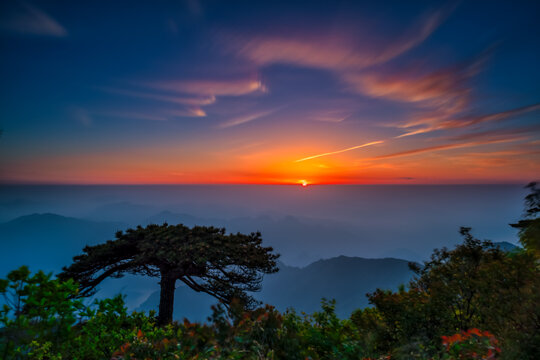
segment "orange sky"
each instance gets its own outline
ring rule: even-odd
[[[381,3],[355,1],[341,2],[280,3],[254,2],[200,4],[197,14],[179,2],[174,10],[163,4],[132,12],[117,4],[104,11],[97,2],[81,11],[76,3],[62,6],[52,3],[45,8],[15,3],[7,5],[0,29],[2,47],[0,97],[0,183],[150,184],[300,184],[342,184],[523,183],[540,178],[540,99],[537,43],[538,23],[534,3],[518,8],[496,1],[488,7],[471,2],[453,3],[435,1],[430,4],[395,2],[403,11]]]

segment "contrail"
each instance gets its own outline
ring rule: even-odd
[[[295,161],[296,162],[300,162],[320,157],[337,154],[341,153],[360,148],[378,144],[385,142],[381,140],[382,141],[376,141],[356,146],[336,151],[311,156],[300,159]]]

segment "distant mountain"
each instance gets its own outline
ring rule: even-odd
[[[428,259],[428,257],[421,256],[420,254],[416,252],[406,248],[398,248],[394,249],[391,249],[387,251],[382,252],[380,258],[397,258],[414,262],[421,262]]]
[[[181,223],[188,226],[197,225],[223,227],[229,232],[236,232],[247,233],[259,231],[263,234],[264,245],[271,246],[282,255],[281,259],[287,263],[301,266],[305,266],[323,256],[329,257],[338,256],[349,251],[347,249],[356,249],[353,255],[363,254],[374,255],[370,252],[370,244],[364,240],[372,237],[346,224],[333,220],[291,216],[285,215],[260,215],[249,217],[236,217],[228,219],[199,217],[184,213],[177,213],[170,211],[162,211],[149,216],[150,210],[141,205],[122,203],[108,205],[99,209],[98,213],[103,215],[111,212],[110,219],[118,219],[119,215],[113,214],[123,214],[122,221],[127,219],[127,214],[136,213],[137,223],[130,223],[130,227],[138,224],[145,225],[152,223],[159,224],[166,222],[170,224],[176,224]],[[327,246],[330,240],[335,246]],[[409,260],[417,260],[416,257]]]
[[[81,253],[84,246],[97,244],[113,238],[116,232],[134,226],[123,222],[87,220],[48,213],[25,215],[0,224],[1,251],[0,256],[0,277],[4,277],[9,271],[27,264],[32,271],[42,270],[57,273],[62,267],[70,264],[73,256]],[[355,241],[355,235],[340,227],[339,223],[318,221],[314,219],[285,216],[260,216],[229,219],[206,219],[186,214],[163,211],[149,216],[142,206],[135,206],[142,218],[141,225],[167,222],[172,224],[181,223],[189,226],[198,225],[210,225],[226,227],[229,232],[241,232],[262,231],[265,244],[273,246],[287,262],[306,264],[324,248],[329,256],[339,255],[340,247],[328,248],[328,241],[334,241],[342,245]],[[365,305],[364,293],[368,290],[361,287],[358,293],[355,285],[348,289],[349,284],[355,284],[354,279],[359,278],[360,285],[374,288],[369,281],[373,274],[372,268],[366,270],[352,263],[350,272],[346,267],[332,264],[335,259],[318,261],[302,269],[288,266],[282,264],[280,273],[266,277],[263,291],[256,296],[283,309],[292,306],[308,312],[319,308],[321,297],[334,297],[339,300],[338,311]],[[136,307],[158,288],[156,279],[127,276],[121,279],[106,280],[101,286],[97,296],[102,297],[112,296],[120,292],[127,295],[126,300],[130,308]],[[179,298],[187,304],[198,304],[202,310],[190,310],[180,316],[196,313],[206,314],[214,300],[189,289],[178,288]],[[133,211],[132,203],[116,203],[100,210],[104,212],[113,211],[122,213],[122,209]],[[393,278],[383,270],[383,279],[389,278],[389,286],[393,286],[409,276]],[[310,248],[297,249],[298,241],[309,238]],[[347,258],[340,256],[338,263],[345,263]],[[386,282],[382,281],[373,286],[386,286]],[[365,263],[381,261],[362,259]],[[146,303],[158,302],[150,297]],[[406,273],[406,261],[401,262]],[[386,258],[385,263],[392,264],[391,260]],[[287,291],[283,290],[282,284],[286,284]],[[385,266],[389,269],[392,273],[391,265]],[[299,292],[307,295],[301,298]]]
[[[148,218],[158,211],[154,206],[133,203],[126,201],[122,201],[120,202],[110,203],[99,206],[85,216],[86,218],[97,221],[106,221],[112,219],[134,226],[141,224]]]
[[[500,242],[495,242],[493,243],[495,247],[499,247],[501,250],[510,252],[520,248],[520,247],[511,243],[504,241]]]
[[[190,227],[197,225],[202,226],[223,226],[218,224],[224,223],[224,220],[218,219],[210,219],[202,218],[194,216],[187,214],[182,214],[176,213],[166,210],[167,211],[162,211],[157,214],[151,216],[144,219],[144,224],[161,224],[165,223],[174,224],[183,224]]]
[[[62,267],[71,264],[73,256],[80,254],[85,245],[94,245],[114,238],[116,232],[127,228],[126,224],[119,222],[102,222],[85,220],[53,214],[46,213],[23,216],[0,224],[1,249],[0,254],[0,278],[4,277],[10,271],[23,265],[27,265],[32,272],[40,270],[47,272],[59,273]],[[100,298],[111,297],[119,293],[126,295],[126,303],[130,309],[138,306],[154,291],[159,288],[156,280],[139,276],[128,275],[120,279],[108,279],[98,286],[100,290],[96,296]]]
[[[114,222],[96,222],[46,213],[44,214],[35,214],[19,217],[10,221],[0,224],[0,236],[2,249],[0,257],[0,276],[4,276],[8,272],[22,265],[28,265],[32,271],[40,270],[58,272],[62,266],[70,264],[73,256],[81,253],[84,246],[99,243],[113,238],[116,231],[124,229],[125,224]]]
[[[281,265],[281,272],[265,277],[263,290],[255,295],[263,301],[274,305],[283,310],[290,306],[309,312],[319,309],[321,297],[338,299],[338,313],[345,316],[353,309],[367,305],[365,293],[379,287],[393,288],[411,277],[405,260],[348,258],[340,256],[330,259],[317,261],[303,268]],[[32,271],[42,270],[57,273],[62,267],[71,263],[73,256],[81,253],[84,246],[97,244],[113,238],[116,231],[123,230],[133,225],[123,222],[87,220],[47,213],[22,216],[0,224],[0,277],[4,277],[9,271],[22,265],[28,265]],[[307,264],[316,256],[324,253],[330,257],[343,253],[355,243],[358,249],[370,243],[358,239],[370,239],[366,234],[354,233],[351,228],[334,221],[324,221],[302,217],[261,215],[253,217],[239,217],[231,219],[203,218],[186,214],[167,211],[151,213],[138,206],[134,207],[140,211],[142,225],[167,222],[171,224],[182,223],[188,225],[209,225],[225,227],[232,232],[262,231],[265,244],[273,246],[285,262],[302,265]],[[152,309],[158,300],[157,279],[127,276],[121,279],[109,279],[100,286],[99,297],[111,296],[120,292],[127,295],[126,300],[130,308],[138,307],[146,298],[143,308]],[[203,320],[214,300],[206,295],[196,293],[187,288],[178,287],[178,318],[186,316]],[[417,260],[420,256],[406,249],[400,249],[395,251],[390,250],[385,254],[397,258]],[[109,207],[107,211],[133,210],[130,203],[117,203]],[[517,247],[508,242],[499,242],[494,244],[509,252]],[[363,252],[358,250],[351,254]]]
[[[290,267],[280,263],[280,269],[278,273],[265,276],[261,292],[253,294],[256,298],[264,303],[270,304],[283,311],[289,308],[310,313],[320,310],[321,298],[336,299],[337,303],[336,313],[341,317],[348,317],[353,310],[367,306],[368,301],[365,295],[377,288],[388,289],[395,289],[401,284],[407,283],[413,275],[408,268],[408,261],[390,258],[382,259],[368,259],[356,257],[339,256],[334,258],[317,261],[303,268]],[[193,321],[204,321],[210,313],[210,306],[216,303],[215,299],[208,295],[201,293],[197,293],[185,286],[179,286],[176,291],[175,298],[175,309],[174,318],[180,320],[185,317]],[[155,291],[137,310],[157,310],[159,299],[159,292]]]

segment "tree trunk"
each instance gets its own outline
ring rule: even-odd
[[[173,318],[174,296],[176,279],[177,278],[166,272],[161,272],[160,291],[160,299],[158,319],[158,326],[164,326],[171,323]]]

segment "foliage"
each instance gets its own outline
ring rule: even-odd
[[[525,202],[526,207],[525,209],[524,218],[516,224],[511,224],[511,226],[519,229],[519,233],[520,241],[527,251],[533,254],[538,258],[540,258],[540,219],[538,215],[540,212],[540,190],[535,182],[527,184],[526,188],[530,189],[530,194],[526,195]]]
[[[86,306],[82,300],[75,298],[79,288],[72,280],[62,281],[40,271],[32,276],[27,267],[24,266],[9,273],[6,279],[0,280],[0,292],[3,296],[4,302],[0,315],[0,353],[3,359],[21,358],[42,359],[100,359],[107,358],[137,329],[155,329],[155,322],[152,314],[148,316],[141,313],[128,314],[121,295],[111,299],[97,300]]]
[[[378,290],[368,296],[380,314],[384,324],[386,343],[381,344],[385,350],[416,347],[422,344],[429,346],[437,344],[443,335],[473,328],[490,329],[517,356],[522,359],[534,358],[532,354],[540,350],[538,333],[540,322],[540,279],[534,256],[524,252],[512,254],[506,253],[495,247],[489,242],[474,239],[467,228],[462,228],[464,242],[452,250],[443,249],[435,251],[430,261],[424,263],[423,267],[413,266],[418,276],[410,282],[408,291],[403,288],[396,292]]]
[[[498,341],[489,333],[474,329],[443,337],[433,344],[414,341],[406,346],[389,347],[392,341],[384,312],[378,308],[359,310],[348,319],[339,319],[335,313],[335,302],[323,300],[321,311],[313,314],[298,314],[293,311],[281,313],[269,305],[253,310],[246,310],[240,301],[233,301],[228,309],[220,305],[215,307],[212,315],[206,324],[183,322],[175,322],[164,327],[157,325],[154,314],[127,313],[122,297],[97,301],[87,305],[71,296],[77,292],[77,286],[71,281],[60,281],[40,272],[32,276],[26,267],[11,272],[7,280],[2,280],[2,293],[11,299],[2,314],[2,334],[12,334],[3,338],[0,347],[4,359],[247,359],[443,359],[458,359],[473,358],[471,354],[476,353],[478,359],[496,359],[500,351]],[[46,289],[57,288],[55,296]],[[31,308],[38,302],[39,309]]]
[[[494,336],[490,333],[473,328],[450,336],[443,336],[432,343],[419,337],[404,343],[395,342],[387,314],[388,306],[358,310],[348,319],[339,319],[335,313],[335,302],[323,300],[321,311],[313,314],[298,314],[293,311],[281,313],[269,305],[253,310],[246,310],[240,301],[233,301],[228,309],[220,305],[215,307],[212,315],[206,324],[192,323],[186,320],[182,323],[175,322],[164,327],[157,325],[154,314],[127,313],[122,297],[95,301],[87,306],[72,296],[77,292],[77,285],[70,281],[59,281],[41,273],[32,276],[25,267],[11,273],[2,283],[2,293],[12,298],[2,314],[2,335],[1,349],[4,359],[238,359],[469,359],[475,353],[478,359],[496,359],[506,343],[498,344]],[[397,300],[411,292],[400,290]],[[58,290],[55,296],[48,292],[54,285]],[[38,302],[40,309],[31,309]],[[409,300],[417,299],[414,294]],[[398,305],[394,298],[393,307]]]
[[[52,279],[52,275],[41,272],[31,275],[28,267],[24,266],[9,273],[6,279],[0,280],[0,292],[5,300],[0,313],[1,336],[0,353],[5,354],[15,354],[26,355],[30,353],[29,348],[25,345],[32,344],[40,347],[41,351],[45,351],[50,348],[58,348],[70,335],[72,327],[77,321],[76,317],[77,313],[83,306],[81,301],[71,299],[71,295],[77,292],[77,286],[72,280],[64,282]]]
[[[537,253],[530,244],[529,232],[520,232],[522,242],[526,248],[522,251],[504,252],[489,242],[475,239],[468,228],[462,228],[463,243],[452,249],[435,250],[430,260],[421,265],[410,264],[417,275],[410,283],[394,292],[380,289],[368,295],[373,307],[355,311],[348,320],[336,317],[334,301],[323,300],[321,311],[310,314],[298,314],[292,310],[282,313],[268,305],[254,309],[246,308],[245,297],[227,299],[227,306],[217,305],[207,323],[173,322],[164,326],[154,314],[128,313],[121,296],[85,304],[78,297],[80,290],[86,291],[96,284],[95,269],[106,264],[112,269],[140,258],[138,271],[149,267],[149,256],[157,262],[166,259],[179,262],[180,258],[163,254],[159,244],[152,247],[147,243],[148,229],[138,228],[105,245],[91,248],[67,272],[84,269],[85,255],[95,262],[107,254],[118,257],[88,268],[87,276],[80,276],[87,286],[79,286],[69,276],[58,279],[41,272],[32,275],[26,266],[11,272],[6,279],[0,280],[0,291],[5,301],[0,313],[0,353],[2,359],[92,360],[97,359],[292,359],[361,359],[365,360],[414,359],[447,360],[470,359],[536,359],[540,351],[540,278]],[[186,258],[193,255],[193,261],[185,260],[182,265],[194,270],[206,261],[219,262],[218,253],[205,255],[201,252],[205,248],[199,240],[182,238]],[[142,246],[147,252],[117,261],[120,257],[117,247]],[[533,184],[533,195],[527,197],[528,215],[538,214],[538,192]],[[165,243],[180,241],[160,227],[152,227],[156,231],[162,229]],[[258,235],[254,235],[255,244],[260,244]],[[218,237],[225,236],[223,232],[217,231]]]
[[[162,325],[172,322],[175,283],[178,279],[195,291],[208,293],[227,305],[233,298],[240,298],[247,307],[255,305],[253,298],[245,293],[259,290],[263,274],[277,272],[276,259],[280,256],[272,253],[273,248],[261,246],[262,241],[260,233],[242,234],[226,234],[225,229],[197,226],[190,228],[183,225],[173,225],[163,224],[131,229],[116,234],[116,240],[93,246],[83,248],[84,254],[75,257],[73,265],[66,267],[59,277],[63,279],[75,279],[80,285],[81,295],[86,296],[92,294],[101,281],[109,277],[119,277],[126,273],[141,274],[160,278],[160,301],[158,322]]]
[[[498,346],[498,340],[491,334],[487,331],[483,331],[483,332],[476,328],[474,328],[449,336],[442,336],[442,343],[445,348],[445,354],[443,355],[443,359],[484,359],[489,360],[498,358],[501,350]]]

